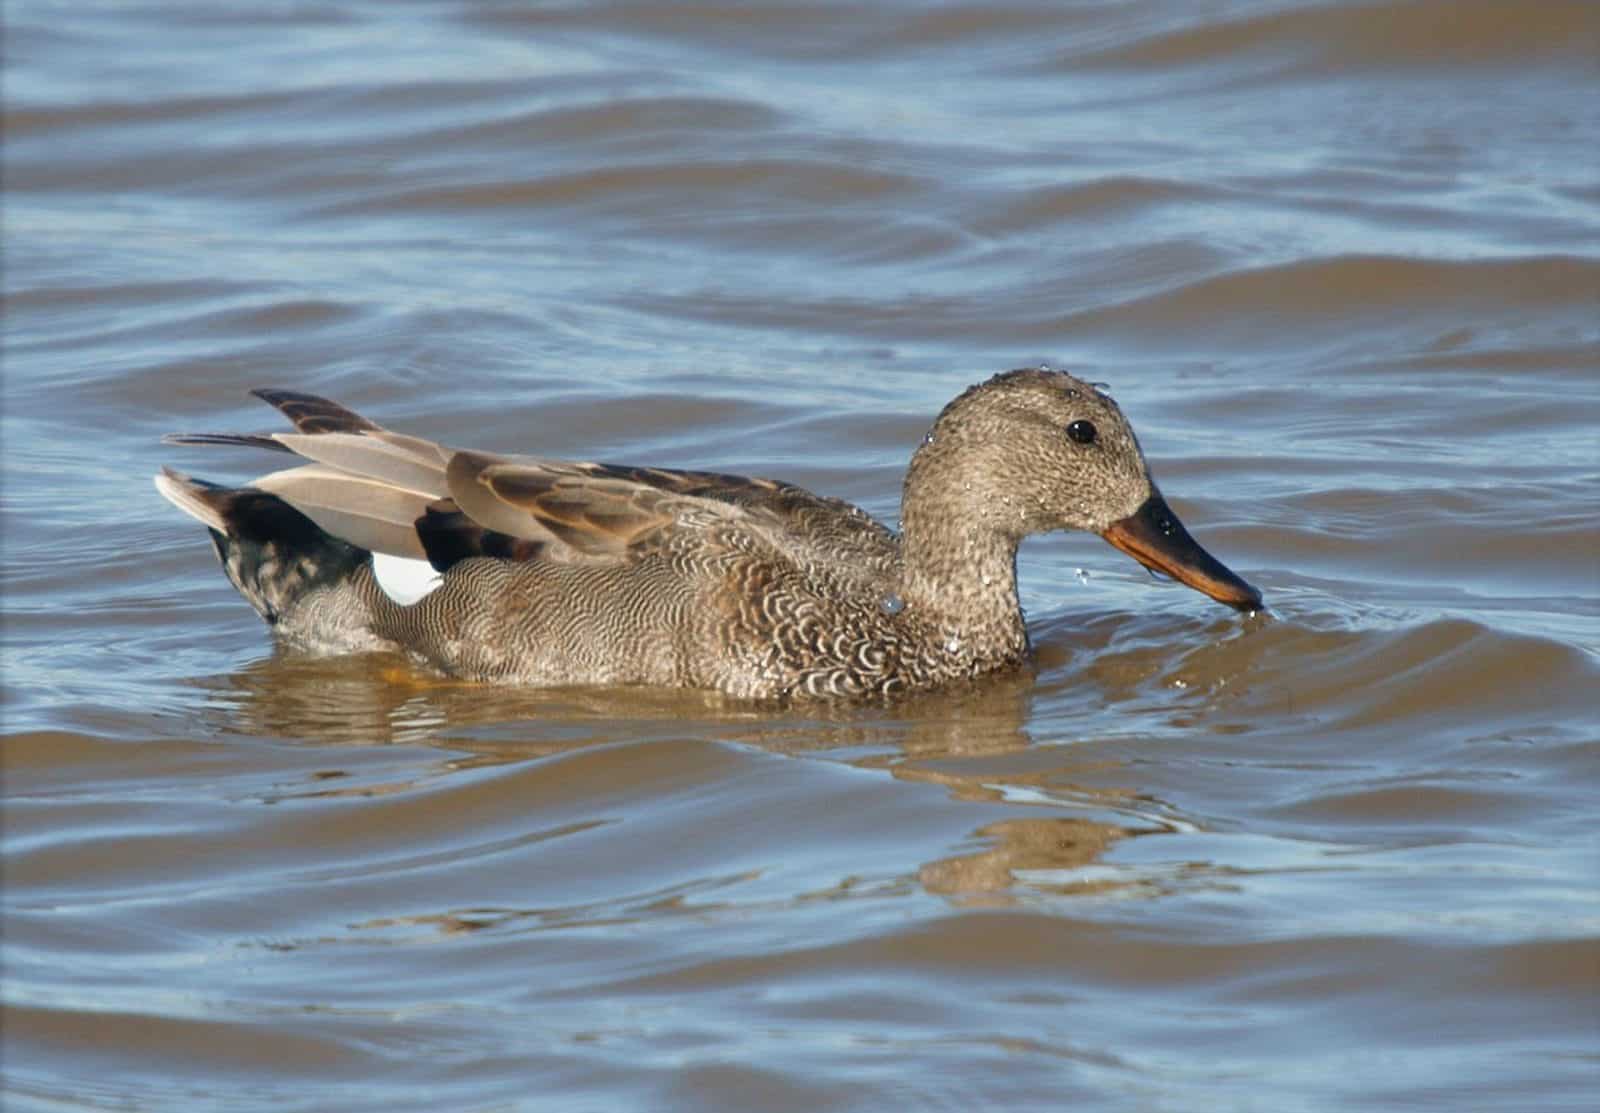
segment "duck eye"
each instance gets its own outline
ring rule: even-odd
[[[1093,423],[1086,420],[1075,420],[1066,427],[1067,437],[1076,444],[1085,445],[1091,444],[1096,440],[1097,431]]]

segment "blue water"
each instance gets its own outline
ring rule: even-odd
[[[0,999],[6,1109],[231,1109],[1588,1109],[1600,1077],[1595,695],[1600,681],[1600,108],[1600,8],[1558,0],[954,5],[361,3],[220,10],[181,3],[7,6],[0,524],[4,827]],[[159,466],[242,481],[275,461],[159,445],[163,432],[275,428],[249,387],[312,389],[398,428],[459,446],[771,475],[853,500],[893,524],[904,464],[942,404],[973,380],[1043,360],[1111,385],[1172,502],[1199,540],[1266,593],[1270,613],[1245,620],[1080,535],[1030,540],[1020,566],[1037,667],[973,691],[887,708],[773,710],[672,693],[504,690],[445,684],[393,658],[324,659],[280,650],[220,575],[203,533],[150,488]]]

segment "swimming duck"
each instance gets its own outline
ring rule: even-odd
[[[287,390],[253,391],[293,422],[294,433],[172,435],[167,443],[249,446],[294,454],[308,461],[237,487],[220,486],[165,469],[154,481],[164,497],[207,526],[228,578],[280,637],[330,652],[397,648],[454,677],[540,686],[633,684],[709,689],[749,698],[861,698],[933,688],[1017,667],[1030,652],[1017,592],[1015,557],[1024,536],[1062,529],[1092,530],[1138,561],[1243,612],[1261,608],[1262,595],[1196,544],[1157,491],[1134,433],[1115,402],[1098,387],[1061,371],[1032,368],[1006,372],[968,389],[944,408],[909,463],[898,535],[853,505],[774,480],[458,450],[388,430],[324,398]]]

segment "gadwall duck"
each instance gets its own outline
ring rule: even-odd
[[[1014,572],[1018,544],[1027,535],[1065,529],[1094,531],[1137,560],[1243,612],[1261,608],[1261,594],[1197,545],[1157,491],[1134,434],[1115,402],[1094,385],[1049,369],[1021,369],[971,387],[945,407],[915,453],[905,477],[899,535],[853,505],[774,480],[462,451],[385,429],[324,398],[283,390],[254,391],[294,423],[294,433],[173,435],[167,443],[243,445],[292,453],[311,461],[231,489],[165,469],[155,482],[162,495],[207,526],[229,580],[281,637],[329,652],[397,648],[454,677],[542,686],[635,684],[719,690],[742,698],[868,697],[936,687],[1019,666],[1030,652]]]

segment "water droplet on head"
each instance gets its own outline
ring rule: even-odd
[[[904,601],[897,594],[889,593],[881,597],[879,604],[881,610],[884,614],[892,616],[897,615],[903,611],[905,606]]]
[[[924,445],[930,445],[934,443],[935,439],[933,432],[929,431],[925,436],[923,442]]]
[[[961,642],[958,635],[952,635],[945,644],[945,648],[948,653],[955,654],[960,652],[961,648]]]
[[[985,573],[980,576],[982,585],[986,587],[991,586],[993,581],[991,575]]]

